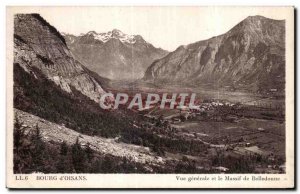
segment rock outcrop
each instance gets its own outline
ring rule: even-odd
[[[38,14],[16,14],[14,20],[14,63],[19,65],[25,69],[25,71],[34,75],[34,68],[38,68],[41,72],[45,74],[47,78],[51,80],[61,87],[64,90],[71,93],[74,88],[91,99],[97,102],[101,94],[105,92],[100,83],[92,76],[89,73],[81,63],[74,59],[66,44],[65,40],[61,34]]]
[[[139,146],[130,144],[126,144],[118,141],[117,139],[105,138],[94,136],[84,135],[64,126],[59,125],[55,123],[50,122],[41,118],[22,111],[17,109],[14,109],[15,114],[19,120],[23,123],[23,125],[29,128],[29,130],[34,130],[37,125],[38,125],[41,133],[42,139],[46,142],[54,143],[58,144],[64,142],[70,145],[74,144],[77,138],[79,139],[79,142],[83,147],[89,145],[91,149],[99,153],[104,154],[109,154],[115,156],[121,157],[125,157],[132,161],[140,163],[145,164],[161,165],[165,163],[165,159],[158,160],[156,154],[150,151],[148,147]]]

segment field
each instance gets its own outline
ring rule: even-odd
[[[225,157],[245,158],[250,157],[256,157],[251,160],[257,160],[257,157],[263,158],[263,162],[254,163],[254,167],[253,172],[282,172],[282,169],[278,170],[279,165],[284,165],[285,157],[285,125],[284,98],[271,94],[268,96],[241,92],[219,91],[195,89],[192,92],[196,92],[198,97],[210,103],[204,103],[211,107],[203,112],[197,112],[190,110],[184,111],[176,109],[159,109],[159,106],[149,110],[144,114],[161,121],[174,131],[174,136],[178,138],[184,138],[187,142],[192,141],[203,143],[209,147],[205,151],[194,154],[189,153],[183,154],[166,152],[166,157],[176,159],[183,157],[196,160],[201,167],[207,166],[207,161],[212,162],[212,158],[217,157],[221,154]],[[186,88],[182,89],[178,88],[170,88],[157,91],[162,92],[177,92],[182,91],[187,92],[193,90]],[[223,105],[211,106],[209,105],[215,102],[223,102]],[[144,92],[153,90],[150,88],[140,88]],[[224,106],[225,103],[234,104],[232,107]],[[215,166],[211,162],[210,166]],[[231,165],[222,165],[228,167]]]

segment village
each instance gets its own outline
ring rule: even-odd
[[[285,172],[285,162],[283,158],[285,153],[284,140],[284,117],[282,109],[268,104],[264,106],[252,105],[247,105],[240,103],[234,103],[227,101],[216,99],[206,99],[201,102],[197,101],[195,106],[191,108],[188,106],[178,106],[179,104],[175,104],[176,109],[166,109],[162,110],[154,106],[148,110],[144,110],[139,113],[151,120],[150,125],[157,125],[159,124],[173,133],[179,138],[183,138],[187,141],[201,142],[208,147],[202,156],[198,157],[201,160],[214,157],[221,157],[244,158],[250,159],[256,163],[254,172],[259,173],[281,173]],[[209,165],[205,167],[211,170],[225,173],[231,170],[227,167],[221,165],[217,166],[211,166]],[[263,112],[269,112],[269,114],[260,114]],[[198,167],[203,169],[203,166]]]

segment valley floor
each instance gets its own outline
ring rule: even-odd
[[[186,88],[164,88],[143,87],[139,85],[132,87],[125,87],[120,82],[116,92],[123,92],[129,95],[137,93],[147,94],[152,92],[157,93],[196,92],[200,99],[196,109],[161,109],[155,103],[150,109],[136,110],[129,110],[123,107],[117,110],[104,111],[94,102],[89,101],[78,94],[76,98],[65,93],[61,93],[59,89],[52,85],[51,95],[44,95],[44,93],[49,93],[49,86],[46,90],[44,84],[31,80],[30,84],[24,84],[22,80],[18,82],[24,85],[28,94],[26,98],[16,98],[15,105],[15,116],[22,124],[21,128],[25,128],[32,133],[38,128],[40,134],[33,136],[38,141],[26,136],[21,142],[23,146],[18,145],[20,140],[17,134],[13,137],[18,140],[14,145],[15,172],[30,173],[36,172],[51,173],[151,173],[285,173],[285,116],[284,99],[273,96],[262,96],[240,92],[205,90]],[[40,156],[35,153],[35,147],[42,148],[39,152],[44,152],[46,147],[51,156]],[[66,169],[63,163],[72,163],[72,168]],[[34,158],[41,165],[30,164]],[[16,128],[16,121],[14,133],[20,133]],[[58,149],[68,150],[62,152]],[[37,87],[31,87],[34,83]],[[52,159],[55,164],[51,163]],[[43,98],[39,96],[43,94]],[[44,166],[48,166],[45,170]]]

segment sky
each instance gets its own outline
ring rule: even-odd
[[[148,42],[157,47],[170,51],[174,50],[181,45],[189,44],[198,41],[203,40],[225,33],[241,21],[249,16],[260,15],[274,19],[287,19],[284,8],[276,7],[258,7],[254,8],[248,7],[27,7],[23,8],[18,12],[33,12],[38,13],[59,31],[71,34],[78,35],[82,33],[86,33],[90,31],[103,32],[111,31],[113,29],[118,29],[127,34],[134,35],[140,35]]]

